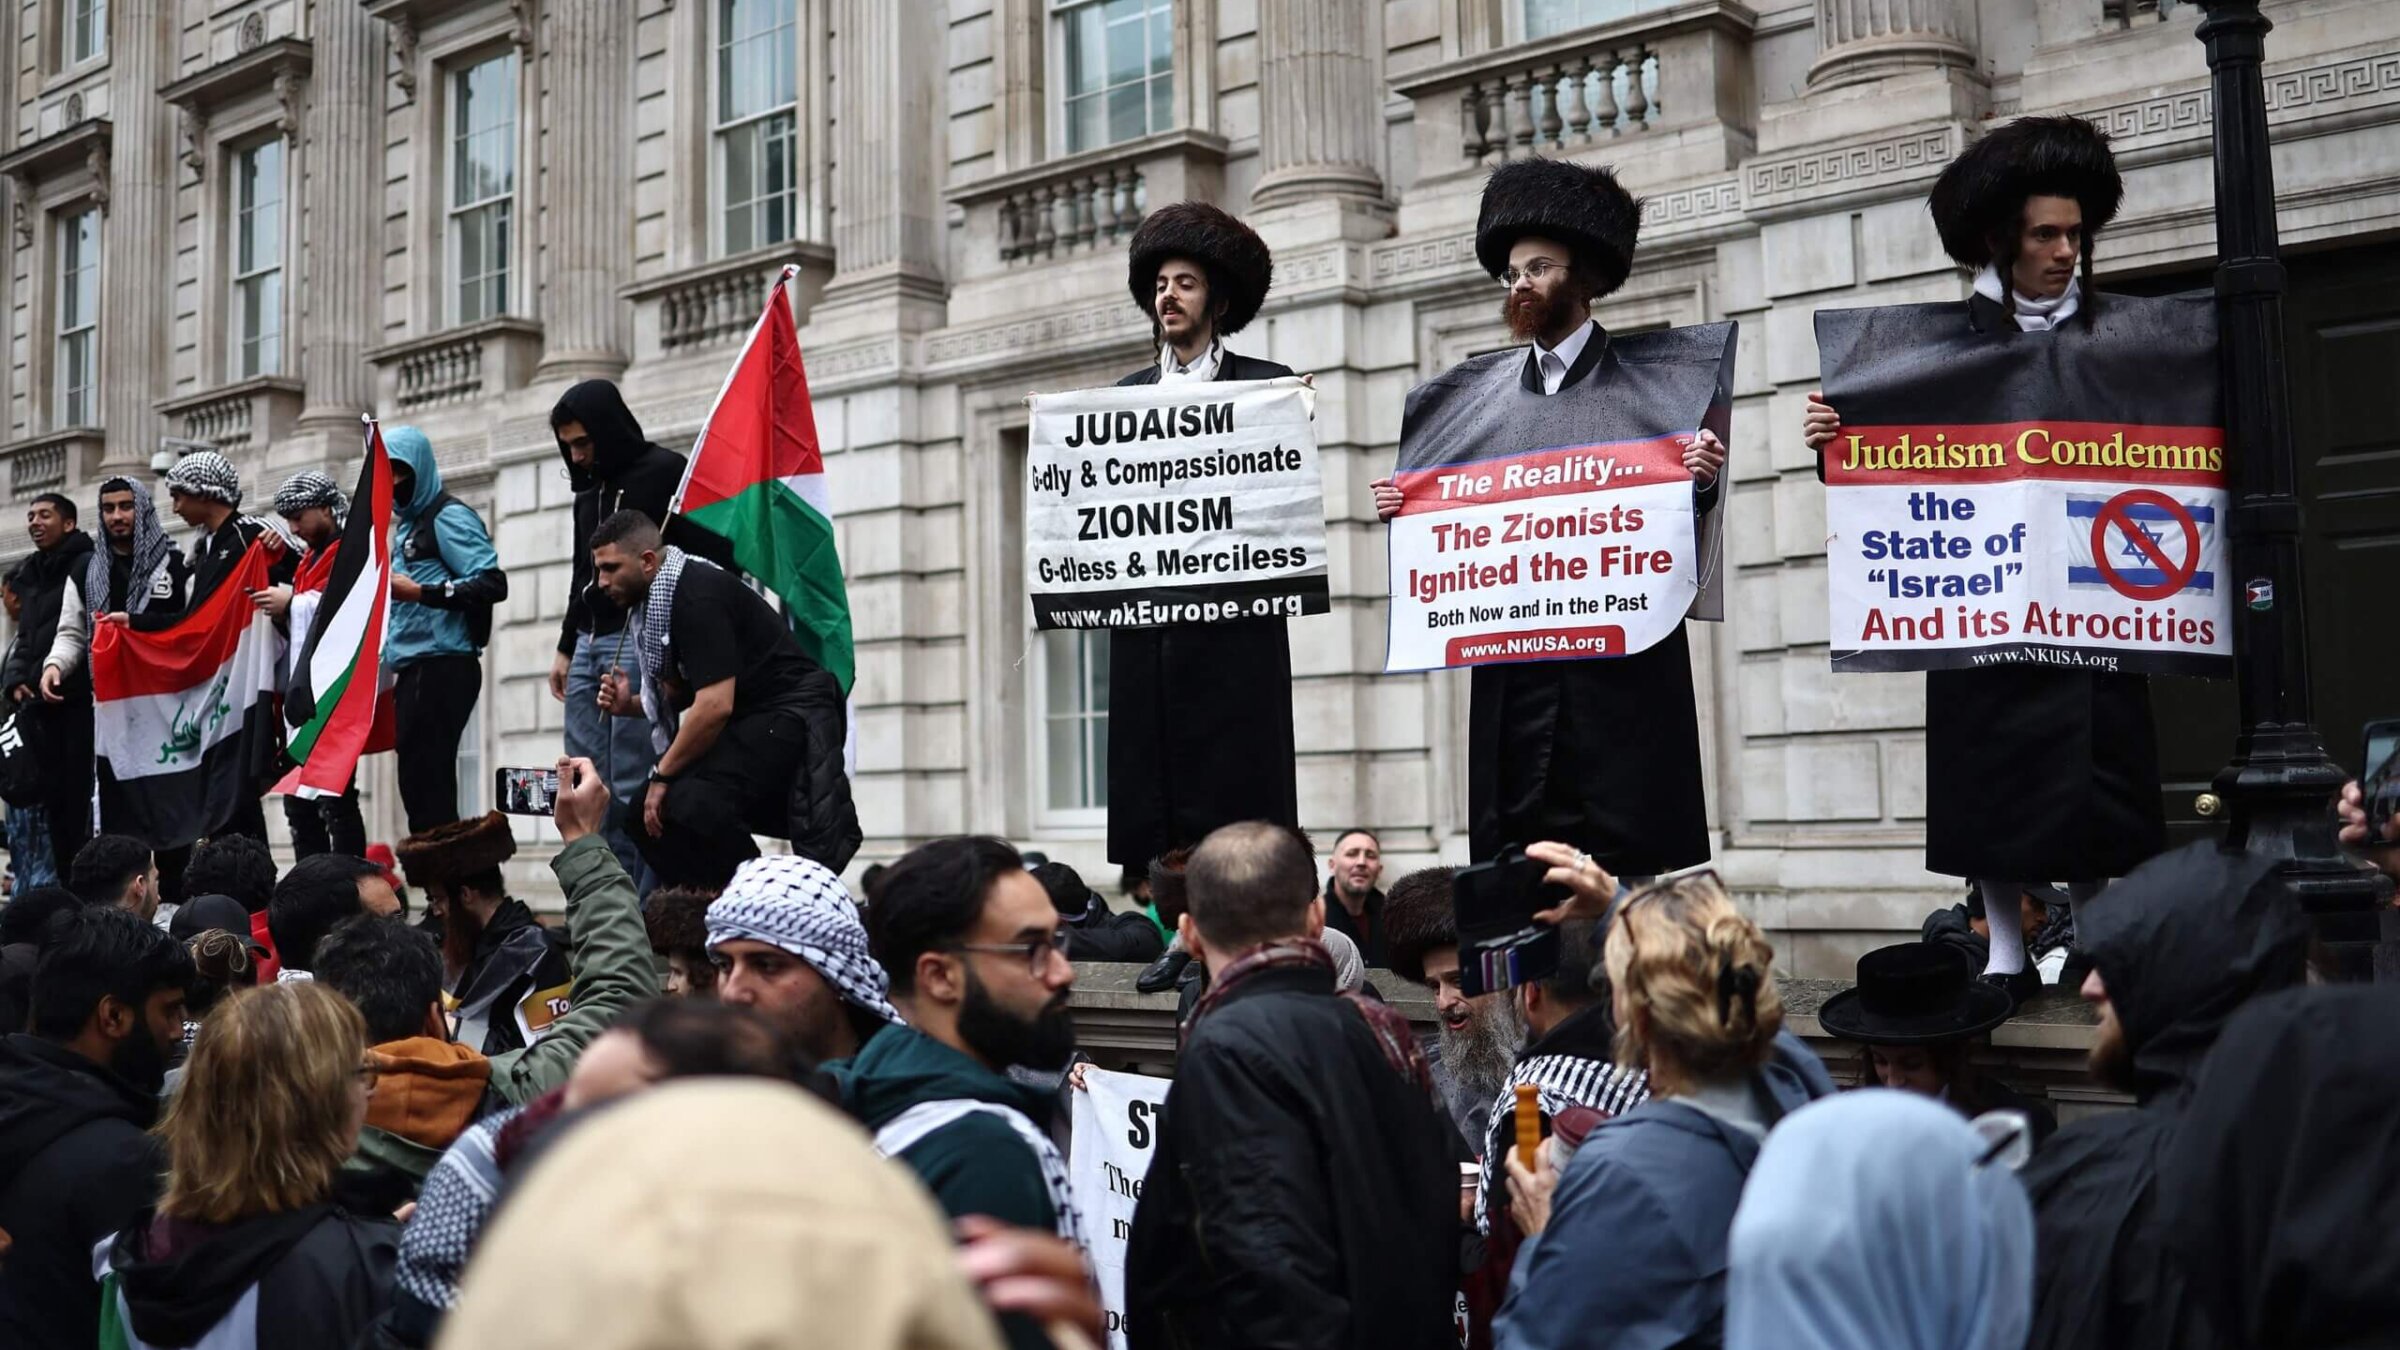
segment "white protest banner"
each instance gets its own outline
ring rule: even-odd
[[[1109,1344],[1113,1350],[1126,1350],[1124,1269],[1133,1216],[1161,1127],[1169,1079],[1085,1068],[1083,1090],[1071,1092],[1070,1178],[1102,1296]]]
[[[1958,304],[1821,312],[1816,316],[1827,399],[1843,420],[1840,435],[1823,451],[1832,660],[1837,672],[2037,664],[2109,671],[2228,675],[2231,643],[2223,434],[2217,402],[2213,312],[2203,299],[2099,296],[2094,322],[1995,341],[1972,328]]]
[[[1037,628],[1147,627],[1323,613],[1330,609],[1322,490],[1314,431],[1314,392],[1295,377],[1253,382],[1218,381],[1117,387],[1032,396],[1025,487],[1025,572]]]
[[[1726,435],[1735,325],[1724,323],[1612,338],[1592,372],[1550,397],[1522,386],[1523,349],[1475,358],[1412,392],[1394,479],[1404,503],[1389,523],[1390,603],[1386,671],[1408,671],[1515,661],[1620,657],[1646,650],[1679,628],[1704,590],[1703,560],[1714,560],[1699,493],[1681,458],[1701,427]]]

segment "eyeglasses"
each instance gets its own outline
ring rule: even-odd
[[[953,945],[950,950],[1000,955],[1016,955],[1025,961],[1028,975],[1038,980],[1046,970],[1049,957],[1054,954],[1062,960],[1067,959],[1069,932],[1061,928],[1042,937],[1018,943],[962,943]]]
[[[1504,287],[1513,289],[1521,280],[1532,280],[1538,283],[1544,277],[1553,271],[1562,269],[1565,265],[1546,258],[1538,258],[1531,261],[1523,268],[1510,267],[1499,274],[1498,279]]]

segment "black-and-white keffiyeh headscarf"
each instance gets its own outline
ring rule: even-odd
[[[888,974],[872,957],[858,909],[840,879],[822,864],[796,854],[753,858],[740,864],[727,885],[705,912],[707,944],[712,949],[729,940],[752,940],[777,948],[805,960],[843,999],[893,1024],[904,1021],[888,999]]]
[[[154,499],[146,487],[130,479],[120,477],[107,480],[101,485],[100,495],[129,490],[135,500],[135,522],[126,584],[125,605],[128,613],[142,613],[151,599],[151,579],[165,562],[172,546],[160,523]],[[113,551],[105,541],[88,556],[82,590],[87,609],[94,614],[106,612],[109,598],[110,565]]]
[[[653,742],[662,754],[671,742],[678,719],[660,688],[676,591],[686,566],[715,567],[709,560],[689,555],[678,546],[668,545],[663,549],[659,569],[651,582],[646,600],[639,611],[631,616],[635,632],[641,681],[640,698],[652,727]]]
[[[337,528],[346,523],[348,499],[331,477],[323,472],[311,470],[295,474],[284,482],[275,493],[274,506],[277,514],[288,519],[311,507],[322,506],[331,509]]]
[[[170,492],[176,491],[217,501],[238,510],[243,496],[238,472],[224,456],[214,451],[198,451],[182,456],[165,475],[163,481]]]

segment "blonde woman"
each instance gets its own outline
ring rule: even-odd
[[[1510,1159],[1516,1210],[1540,1226],[1517,1257],[1510,1296],[1496,1323],[1497,1341],[1509,1350],[1604,1345],[1620,1350],[1718,1346],[1723,1338],[1728,1234],[1745,1178],[1775,1120],[1835,1088],[1816,1056],[1785,1030],[1769,944],[1710,872],[1675,878],[1617,898],[1614,880],[1583,854],[1555,843],[1527,850],[1554,865],[1550,876],[1576,895],[1559,917],[1605,917],[1605,960],[1616,1022],[1618,1062],[1649,1073],[1650,1101],[1594,1129],[1560,1174],[1531,1175]]]
[[[313,982],[297,982],[233,992],[208,1015],[195,1041],[180,1091],[156,1128],[169,1163],[158,1207],[105,1244],[96,1274],[103,1280],[101,1344],[144,1350],[189,1347],[347,1346],[389,1304],[398,1229],[389,1218],[351,1216],[329,1202],[336,1174],[355,1146],[372,1083],[363,1018],[343,997]]]

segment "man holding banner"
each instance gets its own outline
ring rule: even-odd
[[[1495,170],[1485,189],[1477,232],[1478,261],[1508,288],[1502,316],[1526,348],[1476,357],[1410,392],[1396,474],[1374,485],[1379,517],[1391,523],[1391,622],[1388,671],[1472,667],[1469,779],[1470,849],[1479,860],[1539,839],[1568,841],[1620,877],[1644,877],[1704,862],[1710,855],[1685,616],[1718,617],[1714,572],[1723,430],[1729,426],[1733,325],[1720,324],[1616,337],[1591,320],[1591,305],[1625,282],[1638,236],[1640,207],[1607,170],[1552,160],[1521,160]]]
[[[1290,653],[1285,618],[1267,617],[1111,629],[1109,635],[1108,860],[1121,866],[1140,866],[1173,848],[1193,846],[1219,825],[1251,818],[1298,826]],[[1284,365],[1228,351],[1222,343],[1256,316],[1272,283],[1272,256],[1265,242],[1243,222],[1209,203],[1185,200],[1150,212],[1130,241],[1128,283],[1135,302],[1151,319],[1158,360],[1118,381],[1120,387],[1267,380],[1294,374]]]
[[[2212,312],[2206,301],[2095,295],[2088,287],[2092,241],[2116,214],[2123,186],[2104,134],[2076,117],[2026,118],[1990,133],[1945,169],[1928,203],[1946,251],[1975,275],[1967,303],[1821,312],[1816,317],[1827,397],[1811,395],[1804,428],[1828,488],[1828,562],[1835,671],[1926,669],[1927,869],[1977,881],[1990,915],[2014,915],[2029,884],[2065,881],[2083,895],[2164,848],[2158,760],[2145,673],[2226,674],[2231,638],[2218,523],[2226,507]],[[2037,990],[2016,924],[1994,921],[1987,979],[2023,997]]]

